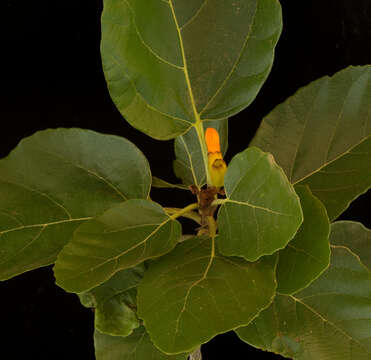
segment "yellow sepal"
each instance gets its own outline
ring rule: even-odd
[[[209,172],[211,180],[213,186],[219,188],[224,186],[224,176],[227,169],[227,166],[220,152],[211,152],[213,153],[208,153],[208,162]]]

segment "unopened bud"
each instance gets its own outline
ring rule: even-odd
[[[223,159],[223,157],[220,148],[220,142],[219,135],[216,129],[212,128],[207,128],[205,134],[205,138],[208,151],[208,165],[211,182],[213,186],[219,188],[224,186],[224,176],[227,169],[227,166]]]

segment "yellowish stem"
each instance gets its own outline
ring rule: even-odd
[[[198,121],[194,124],[198,137],[200,143],[201,149],[204,165],[206,175],[207,185],[212,185],[209,171],[208,160],[208,153],[205,140],[204,129],[202,121],[198,118]]]
[[[191,219],[199,224],[201,224],[201,216],[197,213],[193,211],[187,211],[189,212],[183,213],[180,216]],[[183,209],[170,207],[167,207],[163,209],[170,215],[178,214],[181,211],[183,211]]]
[[[210,237],[215,238],[216,234],[216,231],[217,227],[216,222],[213,216],[207,216],[208,225]]]
[[[198,208],[199,206],[199,204],[198,203],[194,203],[192,204],[191,204],[182,209],[181,209],[170,216],[171,219],[174,220],[179,217],[193,210]]]
[[[190,78],[188,71],[187,62],[183,40],[180,27],[176,16],[175,11],[173,4],[173,0],[169,0],[169,4],[172,14],[173,18],[178,34],[179,42],[183,63],[183,69],[186,82],[193,111],[195,121],[194,125],[197,132],[201,147],[204,163],[207,181],[207,185],[211,185],[210,174],[209,176],[208,166],[207,151],[205,142],[203,125],[196,107],[196,103],[192,89]]]

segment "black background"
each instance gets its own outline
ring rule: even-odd
[[[173,149],[171,141],[165,142],[156,141],[130,127],[115,108],[107,91],[101,67],[99,48],[102,0],[33,0],[2,0],[0,7],[1,44],[0,115],[0,157],[6,156],[22,138],[42,129],[61,127],[78,127],[126,137],[140,147],[149,160],[153,174],[173,182],[177,182],[172,170]],[[299,88],[320,77],[332,74],[350,65],[371,64],[371,2],[367,0],[334,0],[308,1],[282,0],[284,29],[277,48],[273,70],[253,104],[230,120],[229,149],[226,158],[227,162],[236,153],[245,149],[265,115]],[[0,284],[0,350],[4,359],[94,359],[93,338],[93,313],[80,305],[77,297],[55,286],[51,266],[32,271]],[[278,355],[260,352],[243,343],[232,333],[218,336],[203,347],[204,359],[218,359],[228,351],[227,359],[253,359],[257,358],[280,359]],[[341,219],[357,220],[369,226],[370,191],[352,203]],[[184,206],[194,199],[189,195],[177,190],[156,190],[151,196],[166,206]],[[185,222],[185,228],[189,230],[190,224]]]

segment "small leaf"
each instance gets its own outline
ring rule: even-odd
[[[118,271],[132,267],[148,259],[160,256],[172,250],[180,238],[181,234],[181,224],[166,214],[160,205],[147,200],[137,200],[133,199],[108,210],[102,215],[81,225],[75,232],[73,238],[63,249],[59,255],[54,268],[56,283],[67,291],[79,293],[97,286],[110,278]]]
[[[174,144],[176,158],[173,165],[176,176],[181,179],[185,185],[195,185],[200,189],[206,182],[205,166],[203,160],[201,147],[197,133],[195,128],[191,128],[187,133],[176,138]],[[228,146],[228,119],[224,119],[217,121],[204,121],[203,126],[204,130],[209,127],[215,128],[219,132],[222,154],[224,155]]]
[[[344,246],[357,255],[365,266],[367,266],[371,271],[371,230],[366,228],[360,223],[352,221],[339,221],[332,224],[331,243],[333,245]]]
[[[184,190],[189,190],[187,186],[180,184],[172,184],[168,182],[157,177],[152,176],[152,187],[159,188],[176,188]]]
[[[360,262],[358,257],[345,247],[341,246],[332,246],[331,264],[323,274],[309,286],[295,295],[277,295],[272,305],[261,313],[249,326],[238,329],[237,334],[243,340],[256,347],[299,360],[326,359],[352,360],[371,359],[371,272]],[[337,236],[336,232],[331,234],[332,243],[337,241],[332,236]]]
[[[265,81],[271,69],[275,49],[282,27],[281,10],[279,2],[275,0],[246,0],[201,1],[157,0],[136,1],[130,0],[104,0],[104,10],[102,16],[102,44],[101,48],[103,68],[111,97],[119,110],[131,125],[157,139],[169,139],[181,135],[200,121],[214,119],[223,119],[240,111],[251,103]]]
[[[147,160],[137,147],[127,140],[116,136],[99,134],[89,130],[73,129],[58,129],[39,132],[21,141],[8,157],[0,160],[0,279],[4,280],[32,269],[53,263],[58,253],[70,239],[74,231],[79,225],[113,206],[131,198],[147,198],[150,190],[151,174]]]
[[[271,155],[256,148],[249,148],[234,157],[228,167],[224,182],[227,198],[219,209],[218,218],[219,235],[218,240],[218,249],[222,254],[230,256],[241,256],[250,261],[255,261],[261,256],[271,254],[280,249],[284,248],[294,236],[303,220],[299,199],[282,170],[277,165]]]
[[[275,278],[276,256],[266,257],[253,264],[239,258],[227,258],[215,252],[213,239],[208,238],[194,237],[179,244],[174,251],[151,264],[138,288],[138,316],[143,319],[146,328],[156,346],[164,352],[170,354],[174,353],[189,352],[201,344],[206,342],[216,335],[248,323],[264,308],[270,304],[274,295],[276,286]]]
[[[167,355],[159,351],[152,343],[143,326],[136,329],[129,337],[116,336],[111,336],[100,332],[96,329],[94,334],[95,352],[96,360],[165,360],[186,360],[188,356],[187,354]]]
[[[308,187],[304,186],[296,186],[295,189],[300,198],[302,208],[304,215],[304,221],[293,240],[290,241],[286,248],[279,252],[279,260],[277,268],[277,278],[278,286],[277,291],[286,294],[291,294],[307,286],[323,272],[329,264],[330,258],[329,234],[330,228],[329,222],[326,211],[323,205],[316,197],[312,195]]]
[[[120,271],[114,275],[107,281],[97,287],[90,290],[90,291],[78,294],[81,302],[84,306],[91,308],[95,308],[95,328],[104,333],[115,336],[129,336],[135,328],[139,327],[140,323],[136,316],[136,288],[144,273],[144,265],[141,264],[136,267],[129,269]]]
[[[371,66],[348,67],[331,77],[324,77],[299,90],[296,94],[274,109],[263,121],[251,144],[273,154],[277,162],[283,169],[292,183],[309,185],[313,194],[321,200],[327,210],[330,220],[336,219],[348,206],[350,202],[369,189],[371,185],[371,99]]]

